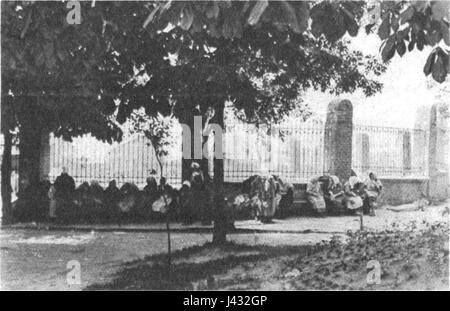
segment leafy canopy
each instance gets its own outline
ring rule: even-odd
[[[110,116],[116,110],[105,101],[104,82],[101,68],[104,54],[108,51],[107,41],[103,40],[101,11],[88,11],[89,13],[80,25],[69,25],[66,21],[67,10],[65,2],[37,2],[17,1],[15,2],[2,2],[1,38],[2,42],[2,104],[10,107],[9,114],[13,114],[11,128],[31,123],[37,128],[53,132],[67,139],[86,133],[91,133],[99,139],[110,141],[121,137],[120,129]]]
[[[291,30],[297,34],[310,33],[316,38],[323,36],[330,42],[334,42],[340,39],[347,33],[351,36],[356,36],[360,28],[364,27],[368,33],[376,31],[382,41],[381,52],[382,57],[385,62],[389,61],[396,53],[401,56],[416,48],[421,52],[426,45],[433,48],[424,67],[424,74],[431,74],[434,80],[442,83],[450,71],[449,58],[450,34],[450,3],[446,1],[372,1],[368,2],[364,1],[264,1],[201,1],[197,2],[177,1],[159,1],[155,6],[153,11],[149,14],[144,26],[154,23],[160,27],[170,24],[176,25],[193,33],[199,32],[206,29],[211,36],[227,38],[241,38],[248,27],[260,28],[266,24],[271,24],[281,31]]]
[[[248,5],[248,12],[254,12],[254,6],[261,6],[260,11],[275,13],[276,5],[284,6],[283,12],[289,12],[292,7],[299,14],[309,12],[314,16],[322,11],[304,2],[279,4],[259,2],[219,2],[215,3],[207,2],[175,2],[171,4],[151,2],[103,2],[82,3],[82,20],[80,25],[67,25],[66,20],[67,9],[64,2],[2,2],[3,94],[11,103],[20,124],[30,118],[28,112],[31,106],[35,108],[40,125],[67,138],[89,132],[103,140],[120,139],[120,129],[115,122],[124,123],[136,109],[143,107],[149,116],[173,115],[183,122],[189,122],[195,114],[203,114],[211,107],[216,108],[228,100],[244,119],[257,123],[270,123],[278,121],[299,105],[303,91],[309,88],[324,90],[337,94],[361,89],[369,96],[380,90],[382,85],[375,80],[386,68],[371,57],[349,50],[345,41],[332,42],[342,33],[320,37],[301,31],[306,24],[299,21],[296,27],[292,15],[287,26],[281,22],[271,22],[271,17],[252,13],[249,25],[242,23],[241,28],[230,31],[225,25],[235,25],[232,21],[243,20],[241,15],[225,14],[243,6]],[[190,11],[178,22],[167,28],[166,12],[175,18],[180,11]],[[358,4],[343,3],[342,8],[357,13]],[[315,32],[327,33],[330,26],[314,26]]]

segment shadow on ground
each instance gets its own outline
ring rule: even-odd
[[[232,289],[255,290],[307,290],[311,289],[344,290],[375,290],[398,289],[421,290],[448,289],[449,285],[448,273],[449,239],[448,221],[433,223],[423,223],[422,229],[417,229],[417,223],[413,222],[401,230],[396,229],[379,231],[348,232],[344,242],[339,236],[315,245],[289,246],[252,246],[230,243],[220,247],[209,244],[189,248],[175,252],[172,256],[172,264],[169,272],[167,255],[161,254],[125,264],[109,283],[90,285],[87,290],[126,289],[165,290]]]
[[[198,289],[195,282],[207,280],[207,288],[214,289],[215,285],[213,275],[223,274],[236,267],[256,263],[280,256],[299,255],[306,255],[317,250],[318,246],[282,246],[278,247],[268,246],[248,246],[230,242],[220,247],[207,243],[201,246],[195,246],[174,252],[171,257],[172,262],[170,272],[168,266],[168,254],[160,254],[147,257],[141,260],[124,264],[122,269],[116,274],[111,282],[103,284],[95,284],[88,286],[86,290],[117,290],[128,289],[165,290]],[[246,282],[253,281],[246,278]]]

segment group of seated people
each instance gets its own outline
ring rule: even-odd
[[[264,223],[271,223],[274,217],[283,217],[288,208],[292,205],[294,197],[294,189],[292,184],[285,182],[277,175],[254,175],[243,181],[241,188],[240,194],[236,196],[232,202],[233,208],[236,212],[242,214],[246,218],[255,218]]]
[[[140,190],[134,183],[124,183],[119,189],[115,180],[111,180],[105,190],[97,181],[85,182],[76,188],[74,179],[64,169],[52,184],[47,180],[28,196],[32,202],[26,202],[22,205],[39,206],[40,210],[33,214],[29,209],[24,209],[23,216],[38,219],[47,218],[63,222],[83,221],[94,222],[135,222],[151,220],[162,220],[169,215],[170,219],[182,221],[187,224],[200,221],[204,224],[210,224],[213,219],[214,198],[209,184],[205,179],[198,163],[193,162],[188,180],[184,181],[180,189],[175,189],[168,185],[165,178],[161,177],[158,184],[155,170],[151,171],[144,188]],[[307,185],[306,196],[312,211],[318,216],[346,214],[361,210],[373,216],[377,199],[383,187],[374,173],[369,173],[369,179],[364,181],[353,175],[343,185],[337,176],[326,175],[312,179]],[[294,188],[292,184],[285,182],[277,175],[253,175],[243,181],[238,196],[225,197],[225,207],[231,219],[246,218],[255,218],[264,223],[270,223],[274,217],[280,218],[285,217],[294,201]]]
[[[343,185],[337,176],[331,175],[325,175],[311,179],[307,186],[306,193],[307,200],[313,212],[319,217],[327,214],[334,215],[350,214],[360,212],[374,216],[375,212],[377,199],[381,192],[383,187],[375,173],[371,172],[367,180],[363,180],[357,176],[353,171],[351,176]]]
[[[124,183],[119,189],[115,180],[111,180],[105,189],[95,180],[90,183],[86,182],[77,187],[72,177],[63,171],[61,175],[57,177],[54,183],[48,187],[48,215],[51,220],[66,221],[82,220],[85,221],[116,221],[120,223],[124,221],[134,221],[145,220],[149,218],[162,218],[167,207],[176,205],[176,190],[166,183],[166,179],[161,177],[158,184],[155,170],[152,171],[146,181],[145,187],[141,190],[133,183]],[[176,208],[172,208],[173,211],[176,212]]]
[[[211,222],[211,213],[208,212],[209,208],[207,191],[202,173],[198,164],[193,162],[189,180],[184,181],[180,189],[175,189],[168,185],[164,177],[157,178],[155,170],[151,170],[145,186],[141,191],[134,183],[126,182],[119,188],[115,180],[111,180],[105,190],[97,181],[85,182],[76,187],[74,178],[70,176],[64,168],[53,184],[48,181],[42,181],[40,185],[33,187],[26,187],[20,195],[21,199],[14,204],[15,218],[20,221],[48,220],[62,222],[116,222],[120,223],[129,221],[136,222],[152,220],[165,220],[166,216],[189,223],[199,220],[203,222]]]

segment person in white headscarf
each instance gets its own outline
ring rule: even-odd
[[[316,177],[311,179],[307,185],[306,194],[307,201],[308,201],[312,209],[313,209],[317,216],[323,216],[326,211],[326,207],[324,198],[324,194],[322,189],[322,185],[318,177]]]
[[[351,176],[344,186],[344,191],[345,195],[344,202],[346,209],[352,211],[359,210],[363,205],[364,187],[364,183],[356,176]]]
[[[325,199],[327,213],[335,215],[342,213],[344,209],[343,204],[344,195],[343,186],[340,181],[336,175],[325,175],[321,177],[320,176],[319,181],[323,181],[322,185],[322,189],[324,194],[324,201]]]
[[[258,176],[252,180],[250,187],[250,203],[256,210],[256,215],[259,220],[263,223],[271,223],[277,209],[278,204],[281,197],[278,193],[279,188],[277,185],[277,179],[273,176]]]

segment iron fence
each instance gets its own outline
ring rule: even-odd
[[[415,129],[355,124],[353,132],[352,167],[359,173],[366,174],[371,171],[375,172],[381,177],[426,177],[428,173],[428,131],[421,129]]]
[[[314,119],[306,122],[291,122],[273,126],[270,130],[241,122],[234,122],[226,127],[223,138],[224,164],[224,177],[226,182],[240,182],[251,175],[267,173],[279,175],[289,182],[302,183],[327,171],[326,162],[324,158],[324,137],[326,133],[324,121]],[[141,135],[133,135],[119,143],[107,144],[88,136],[77,138],[70,142],[51,136],[49,158],[49,177],[52,182],[60,173],[64,166],[79,184],[86,181],[96,180],[105,187],[110,180],[115,179],[119,185],[130,181],[142,187],[151,169],[159,170],[154,151],[148,139]],[[353,131],[352,166],[356,172],[363,174],[374,171],[381,177],[426,177],[428,173],[428,132],[424,130],[355,124]],[[181,126],[168,155],[162,160],[163,166],[169,183],[180,186],[182,177],[181,150]]]

